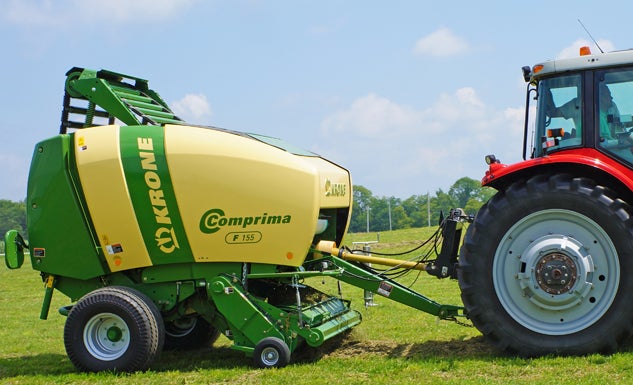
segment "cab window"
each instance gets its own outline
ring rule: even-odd
[[[633,69],[619,69],[597,73],[595,90],[596,106],[595,123],[598,128],[598,147],[611,154],[633,164],[633,139],[630,132],[633,128]]]
[[[582,84],[580,75],[576,74],[541,80],[538,86],[537,122],[536,137],[540,142],[536,147],[537,155],[540,155],[569,147],[582,145],[582,131],[583,127],[582,116]]]

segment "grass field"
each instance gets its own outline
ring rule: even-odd
[[[344,285],[343,293],[363,315],[363,322],[348,335],[328,342],[318,349],[297,352],[289,366],[281,369],[265,370],[255,369],[244,355],[229,348],[230,342],[223,337],[211,348],[187,352],[165,352],[148,372],[125,374],[100,373],[88,374],[77,372],[66,356],[62,337],[65,318],[54,310],[69,303],[61,293],[55,293],[48,321],[38,320],[44,289],[39,275],[26,264],[21,270],[8,271],[3,264],[0,268],[0,384],[212,384],[219,383],[242,384],[483,384],[620,384],[633,383],[633,346],[629,345],[617,354],[580,357],[549,357],[526,359],[502,355],[486,344],[476,329],[445,321],[437,322],[434,317],[375,295],[376,307],[364,308],[362,290]],[[422,273],[413,285],[416,290],[441,303],[460,304],[458,285],[455,281],[437,279]],[[375,251],[401,250],[414,246],[417,241],[427,238],[431,231],[422,228],[380,233],[380,243],[372,246]],[[351,246],[353,241],[376,241],[377,234],[352,234],[344,242]],[[310,283],[324,291],[335,293],[336,283],[318,280]],[[416,279],[417,274],[411,274],[409,283]]]

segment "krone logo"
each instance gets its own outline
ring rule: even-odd
[[[172,253],[175,249],[179,247],[173,228],[160,227],[155,233],[155,239],[160,250],[165,253]]]
[[[149,201],[157,228],[154,234],[157,247],[164,253],[169,254],[179,247],[175,232],[172,226],[172,221],[169,212],[168,203],[163,188],[163,184],[160,176],[161,170],[158,169],[152,138],[137,137],[137,143],[141,165],[144,172],[144,180],[147,188]]]
[[[325,196],[328,197],[344,197],[346,194],[347,189],[347,185],[346,184],[338,183],[333,183],[328,179],[326,179],[325,184]]]

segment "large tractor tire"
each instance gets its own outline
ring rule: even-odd
[[[535,356],[550,354],[573,355],[597,352],[613,352],[632,334],[633,326],[633,278],[633,222],[629,207],[606,189],[588,179],[559,174],[550,176],[542,175],[518,182],[499,192],[480,210],[466,234],[460,257],[458,276],[464,304],[468,315],[476,327],[499,348],[512,354]]]
[[[64,341],[67,353],[70,359],[79,370],[92,372],[107,371],[132,372],[146,370],[161,353],[164,342],[164,328],[162,318],[155,304],[145,295],[131,288],[111,286],[95,290],[81,298],[68,314],[64,330]]]

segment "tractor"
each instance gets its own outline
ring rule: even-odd
[[[633,308],[630,304],[633,281],[626,278],[633,273],[633,152],[633,50],[593,54],[588,47],[582,47],[578,57],[547,61],[522,70],[527,84],[523,161],[512,165],[502,164],[493,154],[486,157],[489,168],[481,183],[498,191],[479,211],[468,229],[460,251],[458,274],[463,303],[472,322],[495,345],[508,352],[529,356],[549,354],[585,354],[595,352],[613,352],[630,336],[633,328]]]

